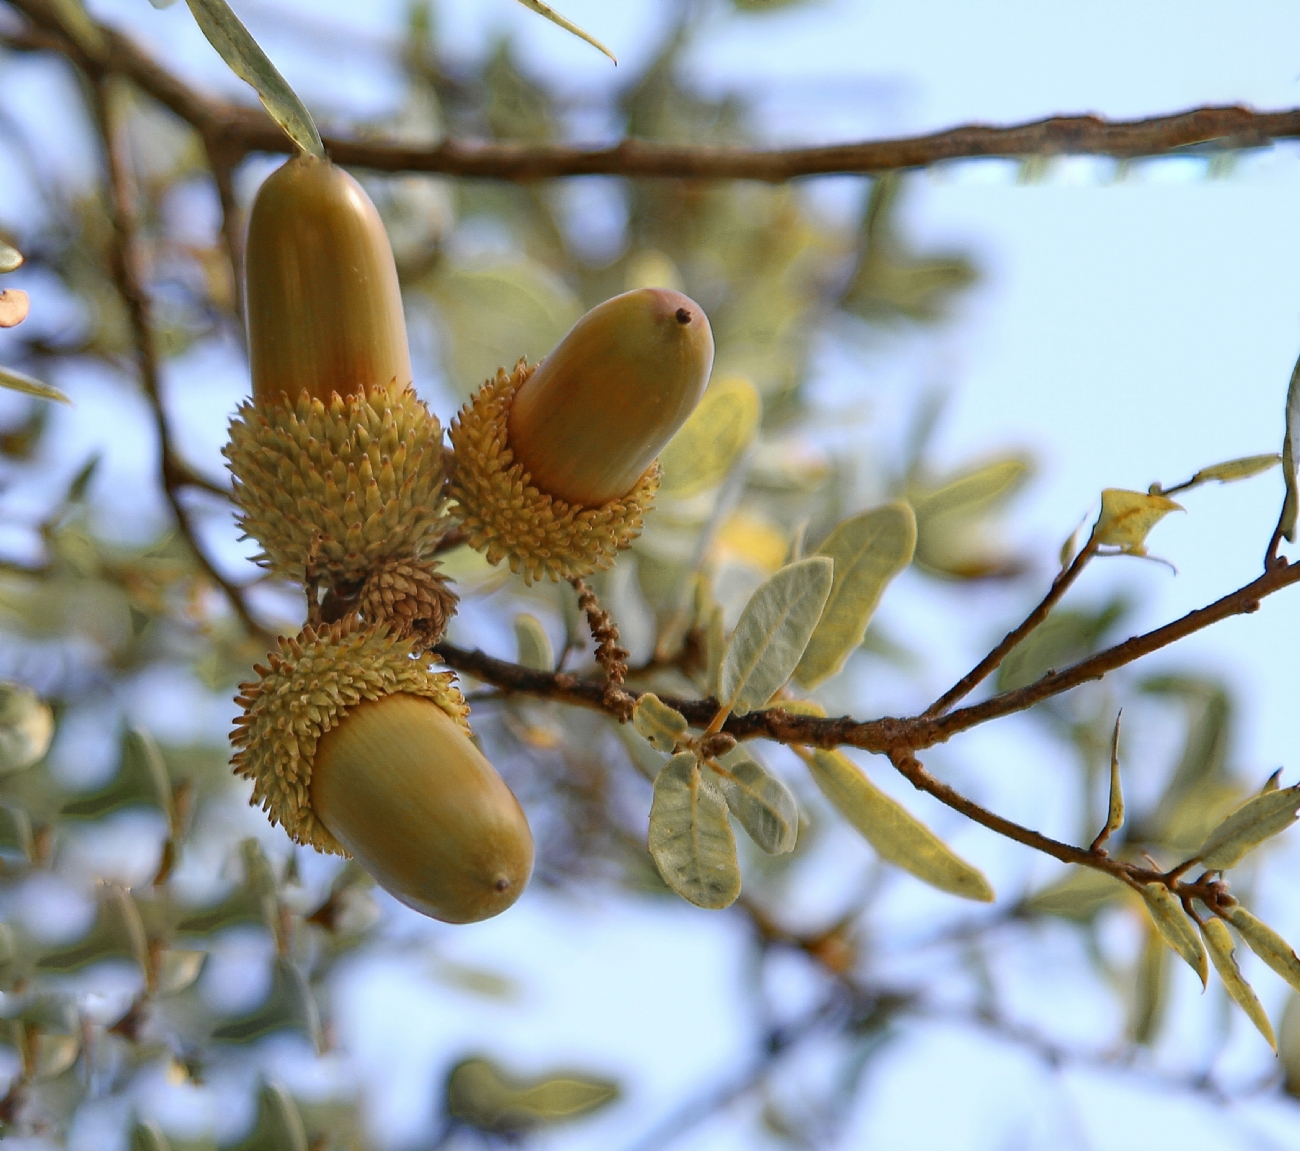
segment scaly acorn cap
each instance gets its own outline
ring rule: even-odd
[[[584,508],[541,491],[507,444],[507,422],[515,395],[537,369],[520,360],[511,374],[501,370],[480,389],[453,420],[449,431],[452,453],[448,492],[470,546],[484,553],[492,565],[507,559],[511,570],[530,583],[542,578],[567,579],[612,566],[617,552],[638,536],[659,484],[659,464],[652,463],[624,496],[616,497],[597,508]]]
[[[363,629],[341,623],[317,630],[307,626],[296,639],[282,639],[255,683],[243,684],[237,701],[245,708],[232,735],[235,772],[254,781],[253,798],[294,840],[329,853],[353,855],[394,896],[423,913],[452,922],[468,922],[499,913],[518,897],[532,869],[532,836],[516,799],[470,739],[466,707],[451,673],[435,673],[413,656],[413,641],[392,636],[384,626]]]
[[[281,576],[302,583],[309,574],[353,594],[373,569],[395,559],[420,561],[431,551],[447,527],[443,496],[444,466],[440,424],[409,388],[397,393],[380,388],[342,398],[336,392],[327,404],[301,390],[294,406],[244,404],[230,424],[230,440],[224,450],[232,473],[241,530],[263,546],[257,559]]]
[[[440,566],[437,561],[397,558],[378,565],[370,571],[357,598],[357,611],[365,624],[386,623],[395,635],[417,637],[427,649],[438,643],[457,608],[458,598],[447,579],[435,570]]]
[[[286,162],[261,185],[252,205],[245,255],[246,303],[254,402],[263,407],[283,401],[294,404],[303,390],[328,404],[334,392],[346,397],[358,391],[384,388],[399,394],[412,384],[412,375],[399,283],[390,244],[375,206],[355,179],[326,160],[300,155]]]

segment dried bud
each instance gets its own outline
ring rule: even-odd
[[[597,507],[628,493],[694,409],[705,391],[712,365],[714,348],[709,321],[695,301],[673,290],[643,288],[611,298],[585,314],[516,393],[508,423],[508,443],[540,491],[584,507]]]
[[[276,403],[284,396],[295,404],[303,390],[328,404],[333,392],[345,397],[369,389],[388,389],[397,394],[410,385],[412,377],[398,278],[389,241],[374,205],[355,179],[326,160],[300,155],[284,164],[262,184],[252,206],[245,259],[246,297],[254,401],[260,406]]]

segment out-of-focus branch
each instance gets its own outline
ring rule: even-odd
[[[398,146],[382,142],[325,137],[330,156],[340,163],[387,172],[416,172],[520,182],[586,175],[704,179],[744,179],[775,182],[816,175],[867,174],[924,167],[957,159],[1071,155],[1097,155],[1123,159],[1164,155],[1199,147],[1220,150],[1264,146],[1274,141],[1300,137],[1300,109],[1263,112],[1240,106],[1218,106],[1129,121],[1109,121],[1093,115],[1056,117],[1004,127],[971,124],[919,136],[822,146],[775,149],[666,144],[630,139],[605,149],[563,145],[526,145],[446,141],[432,148]],[[205,97],[167,70],[125,36],[100,24],[103,44],[97,63],[104,70],[126,76],[201,132],[210,147],[214,140],[238,155],[254,151],[288,153],[293,145],[262,110]],[[50,0],[7,0],[67,54],[85,53],[70,38]]]

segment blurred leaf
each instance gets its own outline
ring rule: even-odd
[[[97,791],[64,804],[62,814],[67,817],[95,819],[111,811],[138,804],[157,806],[167,818],[169,826],[174,833],[176,820],[171,785],[161,753],[149,733],[137,728],[124,731],[121,740],[118,772],[106,786]]]
[[[1172,956],[1160,933],[1151,922],[1146,920],[1143,947],[1138,960],[1130,1026],[1134,1042],[1143,1045],[1151,1044],[1155,1039],[1164,1015]]]
[[[6,805],[0,805],[0,852],[12,852],[21,856],[24,860],[29,861],[33,859],[33,839],[31,819],[27,811],[23,807]]]
[[[677,893],[700,908],[719,909],[729,905],[739,896],[741,882],[734,837],[728,820],[726,800],[703,777],[693,752],[675,755],[656,777],[650,818],[649,849],[663,879]]]
[[[1028,458],[1012,456],[957,473],[935,486],[913,481],[907,494],[916,518],[915,562],[929,573],[959,579],[977,579],[1018,574],[1021,565],[1003,552],[989,526],[993,515],[1025,485],[1033,473]]]
[[[325,150],[311,115],[264,52],[224,0],[187,0],[187,4],[204,35],[235,74],[253,87],[270,116],[285,132],[302,153],[325,159]]]
[[[1083,922],[1091,920],[1103,909],[1125,893],[1126,885],[1106,873],[1091,868],[1079,866],[1072,867],[1063,879],[1031,895],[1024,903],[1025,911],[1035,915],[1048,915]]]
[[[904,869],[920,880],[943,891],[968,899],[992,903],[995,894],[982,873],[958,857],[928,828],[896,801],[878,789],[844,753],[837,750],[812,749],[801,754],[819,788],[846,820],[860,832],[882,858]]]
[[[667,754],[673,753],[679,740],[686,735],[688,724],[684,716],[675,709],[663,704],[655,694],[647,692],[638,698],[633,714],[633,721],[636,731],[646,738],[656,749]]]
[[[1197,857],[1208,869],[1221,870],[1234,866],[1250,851],[1265,840],[1281,832],[1295,822],[1300,804],[1300,784],[1291,788],[1270,790],[1250,800],[1229,816],[1212,831],[1197,853]]]
[[[0,274],[11,272],[23,265],[24,258],[19,251],[7,243],[0,241]]]
[[[31,688],[11,681],[0,681],[0,776],[28,768],[43,758],[48,750],[54,733],[53,712]]]
[[[134,961],[148,981],[152,979],[152,971],[145,932],[139,910],[131,896],[125,889],[115,884],[100,883],[97,893],[98,910],[95,921],[87,935],[77,942],[42,954],[36,963],[37,969],[61,973],[74,971],[111,958],[128,958]]]
[[[1291,542],[1295,542],[1297,515],[1300,510],[1300,483],[1297,479],[1297,468],[1300,464],[1300,360],[1298,360],[1289,383],[1285,411],[1285,425],[1282,461],[1285,489],[1285,497],[1280,523],[1280,531],[1284,538]]]
[[[298,1107],[285,1087],[276,1082],[268,1081],[260,1089],[256,1121],[253,1130],[246,1139],[225,1151],[309,1151],[305,1128]]]
[[[662,468],[661,491],[666,496],[682,498],[707,490],[721,483],[752,442],[758,428],[762,406],[758,393],[749,381],[740,377],[729,377],[712,382],[696,409],[658,457]]]
[[[1117,715],[1112,738],[1107,822],[1098,840],[1098,845],[1108,839],[1123,827],[1125,811],[1119,764],[1118,750],[1120,731],[1120,715]]]
[[[782,568],[753,594],[742,613],[722,666],[720,689],[724,705],[740,716],[763,705],[788,681],[806,647],[824,608],[833,580],[833,561],[823,557],[813,557]]]
[[[103,454],[97,451],[93,453],[78,471],[69,485],[67,492],[64,499],[65,504],[72,504],[81,502],[85,497],[88,487],[98,469]]]
[[[1235,958],[1233,941],[1225,924],[1217,917],[1211,917],[1201,925],[1201,931],[1210,957],[1228,992],[1276,1052],[1277,1042],[1267,1015],[1250,985],[1242,976]]]
[[[30,299],[26,292],[16,289],[0,289],[0,329],[12,328],[18,325],[28,316],[30,309]]]
[[[1046,620],[1015,647],[999,668],[996,684],[998,692],[1010,691],[1034,683],[1050,670],[1068,667],[1098,650],[1110,630],[1128,613],[1128,602],[1116,597],[1095,611],[1056,608]]]
[[[137,1121],[131,1131],[129,1151],[172,1151],[171,1145],[158,1125],[151,1121]]]
[[[720,759],[726,774],[716,773],[718,785],[732,813],[753,841],[766,853],[772,855],[788,853],[794,849],[798,835],[799,815],[794,796],[782,781],[770,774],[741,748],[737,747]]]
[[[72,401],[60,390],[11,369],[0,367],[0,387],[30,395],[71,405]]]
[[[833,560],[833,583],[824,609],[793,676],[803,688],[812,688],[841,670],[850,653],[861,645],[869,621],[890,581],[911,562],[916,540],[916,522],[910,506],[896,502],[841,521],[815,553]]]
[[[104,48],[103,34],[87,13],[81,0],[51,0],[51,6],[57,13],[60,26],[70,34],[79,47],[93,57],[98,56]]]
[[[1271,928],[1255,917],[1238,903],[1225,911],[1224,916],[1237,930],[1252,951],[1295,989],[1300,992],[1300,960],[1287,942]]]
[[[303,1034],[312,1042],[319,1055],[324,1049],[317,1006],[313,994],[296,966],[284,957],[277,957],[274,962],[270,992],[262,1005],[253,1012],[218,1026],[212,1032],[212,1039],[235,1043],[251,1042],[270,1034],[289,1030]]]
[[[1292,991],[1287,998],[1280,1025],[1278,1039],[1278,1051],[1285,1076],[1285,1090],[1294,1097],[1300,1095],[1300,993]]]
[[[520,1136],[537,1128],[580,1117],[616,1100],[620,1093],[617,1083],[603,1078],[574,1072],[553,1072],[530,1079],[515,1079],[484,1057],[462,1059],[449,1073],[445,1090],[446,1113],[455,1119],[489,1133],[507,1136]]]
[[[519,0],[524,6],[537,13],[594,47],[606,56],[617,65],[617,60],[608,49],[583,30],[566,19],[540,0]]]
[[[526,613],[519,613],[514,620],[514,629],[517,643],[518,663],[522,666],[530,669],[549,673],[554,670],[555,660],[549,636],[542,624],[536,617]]]
[[[901,316],[924,323],[938,319],[949,296],[974,282],[977,272],[967,256],[959,254],[917,256],[908,251],[898,236],[896,220],[897,203],[903,180],[897,173],[891,173],[875,178],[863,218],[860,259],[840,306],[868,320],[879,321]]]
[[[240,846],[244,868],[244,878],[241,884],[217,905],[183,916],[176,925],[177,931],[195,934],[208,934],[243,922],[273,928],[278,918],[275,877],[258,841],[252,837],[242,841]]]
[[[1166,943],[1181,956],[1196,973],[1205,987],[1208,971],[1205,951],[1191,920],[1184,910],[1181,903],[1165,885],[1158,883],[1144,883],[1139,890],[1148,907],[1153,923]]]
[[[711,548],[710,557],[716,567],[720,568],[728,563],[740,563],[772,575],[786,563],[787,543],[784,532],[768,520],[743,509],[728,516],[717,531]]]
[[[1164,496],[1112,488],[1103,490],[1101,497],[1101,511],[1093,532],[1093,539],[1098,544],[1118,547],[1126,554],[1141,556],[1146,554],[1145,539],[1154,526],[1169,512],[1185,510],[1180,505]]]
[[[80,1053],[81,1047],[80,1036],[74,1035],[40,1033],[35,1040],[33,1078],[38,1082],[53,1080],[62,1075],[71,1068]]]
[[[158,981],[158,993],[163,996],[177,994],[189,988],[197,979],[202,971],[208,955],[207,951],[167,949],[163,954],[160,973]]]

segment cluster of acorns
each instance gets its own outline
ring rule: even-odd
[[[495,916],[516,901],[532,872],[533,838],[517,800],[471,739],[467,707],[451,673],[431,670],[430,656],[458,602],[433,557],[442,538],[455,527],[494,564],[504,560],[525,579],[572,579],[606,566],[638,534],[658,484],[657,455],[694,408],[707,384],[714,352],[710,326],[699,306],[680,293],[645,288],[610,299],[585,315],[541,364],[498,371],[452,421],[448,451],[439,421],[415,395],[395,263],[380,217],[358,182],[328,162],[299,155],[266,180],[253,205],[246,252],[246,298],[254,398],[232,420],[228,456],[243,530],[262,546],[261,563],[307,590],[308,623],[296,638],[284,638],[237,699],[234,770],[253,781],[253,799],[300,844],[355,857],[391,894],[418,911],[452,923]]]

